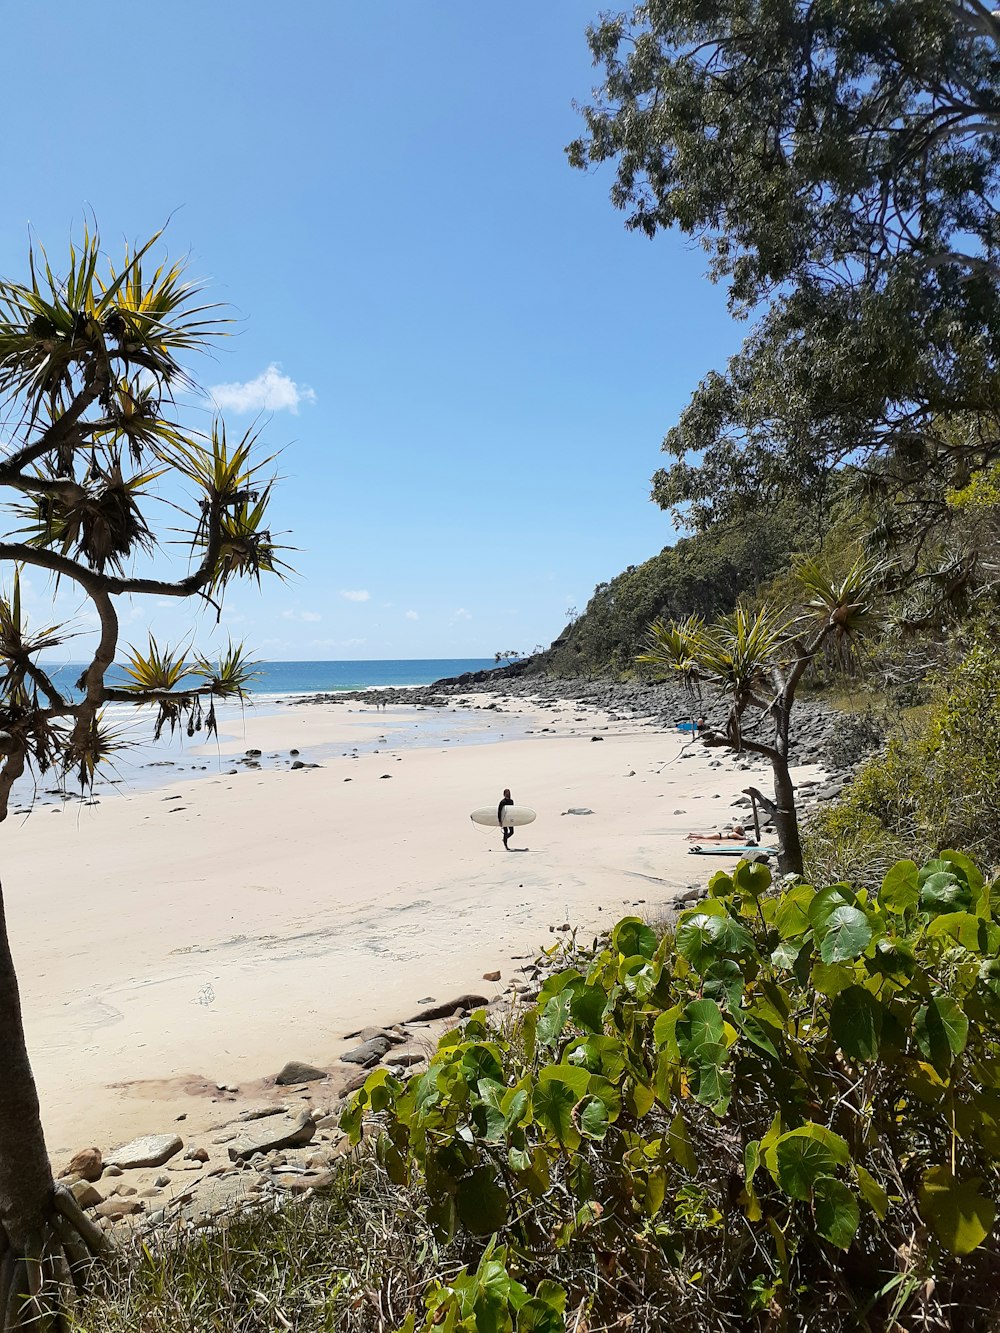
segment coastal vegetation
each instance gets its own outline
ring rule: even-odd
[[[659,932],[635,917],[554,965],[536,998],[500,1019],[480,1010],[443,1038],[426,1071],[407,1080],[382,1067],[369,1075],[341,1119],[358,1149],[328,1199],[234,1222],[217,1236],[165,1238],[127,1250],[79,1317],[79,1328],[386,1329],[480,1333],[611,1329],[984,1328],[995,1326],[996,1206],[1000,1191],[1000,834],[1000,656],[994,632],[1000,559],[1000,302],[996,200],[1000,153],[1000,18],[976,0],[833,3],[655,0],[595,22],[588,39],[603,80],[568,156],[578,168],[614,164],[613,203],[648,237],[669,226],[701,241],[738,317],[753,321],[740,354],[705,378],[663,443],[671,462],[653,477],[653,498],[689,535],[598,588],[585,613],[529,668],[565,676],[634,672],[637,660],[725,700],[726,725],[707,730],[707,743],[768,758],[776,777],[774,800],[755,793],[780,832],[782,880],[751,862],[711,878],[704,899]],[[248,666],[239,648],[220,665],[198,660],[201,684],[183,689],[186,655],[156,646],[133,652],[130,690],[103,685],[119,632],[111,598],[126,593],[218,599],[230,578],[278,570],[252,434],[232,449],[220,426],[206,441],[183,430],[169,412],[181,354],[200,346],[213,328],[176,268],[143,278],[145,248],[100,282],[90,236],[64,278],[1,286],[0,387],[23,405],[23,438],[0,467],[26,529],[0,556],[76,582],[101,617],[101,641],[76,702],[59,697],[33,658],[62,631],[24,629],[16,577],[0,610],[0,653],[6,665],[0,796],[27,763],[87,778],[113,748],[100,708],[120,698],[157,704],[163,725],[213,725],[212,699],[239,692]],[[51,1181],[22,1037],[13,966],[0,950],[0,1042],[11,1074],[0,1097],[0,1315],[11,1329],[29,1323],[50,1291],[68,1292],[102,1239]],[[848,688],[863,711],[846,717],[839,750],[866,761],[839,801],[799,825],[789,768],[793,702],[807,690]],[[193,486],[192,571],[173,582],[123,573],[124,561],[159,551],[142,509],[161,474]],[[835,651],[865,630],[865,653]]]
[[[10,430],[0,468],[8,527],[0,551],[9,579],[0,607],[0,822],[8,815],[13,785],[25,775],[91,788],[96,771],[127,744],[127,736],[108,722],[107,704],[152,707],[157,730],[215,731],[217,701],[241,697],[253,669],[242,646],[231,642],[216,662],[184,646],[161,646],[150,633],[147,647],[128,649],[125,686],[111,687],[105,677],[122,643],[116,598],[144,599],[152,617],[160,599],[189,600],[218,614],[231,581],[279,572],[284,568],[267,520],[272,481],[253,430],[233,444],[218,419],[207,434],[184,427],[175,393],[193,386],[181,362],[220,332],[220,317],[179,265],[150,263],[159,232],[116,264],[104,261],[97,232],[86,231],[63,269],[53,269],[44,251],[31,250],[28,282],[0,281],[0,396]],[[18,987],[0,903],[0,1328],[58,1330],[106,1240],[67,1188],[52,1179],[23,1029]],[[51,576],[53,590],[69,587],[84,602],[93,625],[93,646],[73,694],[59,688],[38,655],[81,638],[78,622],[29,626],[23,605],[21,572],[27,569]],[[188,554],[184,569],[173,570],[163,543],[179,537]],[[157,502],[162,521],[151,518]]]
[[[840,882],[818,889],[800,879],[773,884],[767,867],[746,862],[711,879],[706,897],[659,933],[635,916],[621,920],[604,940],[554,956],[535,1001],[502,1014],[479,1010],[441,1039],[426,1071],[406,1080],[384,1067],[371,1072],[341,1118],[358,1149],[324,1200],[236,1220],[218,1236],[178,1236],[136,1246],[91,1309],[103,1329],[211,1330],[448,1329],[455,1333],[631,1329],[986,1328],[992,1315],[997,1256],[989,1243],[1000,1185],[1000,964],[1000,890],[963,854],[946,850],[926,864],[898,861],[873,892]]]
[[[887,573],[884,565],[860,556],[842,580],[833,581],[812,561],[800,563],[795,574],[805,601],[804,615],[796,616],[790,608],[776,609],[765,604],[755,615],[743,607],[709,626],[693,615],[682,622],[655,621],[650,629],[648,647],[638,660],[665,671],[682,681],[692,695],[692,713],[703,711],[702,686],[709,688],[729,706],[724,728],[701,727],[698,737],[705,746],[766,758],[773,771],[773,800],[754,786],[747,791],[773,824],[778,836],[778,867],[781,874],[803,875],[804,869],[794,785],[790,770],[790,747],[793,704],[806,672],[824,648],[844,656],[873,621],[874,605]]]
[[[739,354],[703,381],[663,444],[673,462],[654,477],[654,498],[700,529],[802,490],[821,501],[829,474],[847,462],[864,467],[890,493],[932,476],[958,486],[998,457],[996,347],[1000,329],[996,189],[1000,152],[1000,69],[996,61],[1000,19],[978,0],[862,0],[852,5],[724,0],[715,5],[656,1],[602,16],[587,33],[602,82],[584,111],[585,131],[569,148],[570,162],[582,168],[613,164],[612,204],[626,212],[627,226],[651,236],[670,227],[696,239],[708,251],[711,277],[726,284],[733,313],[756,319]],[[966,427],[956,439],[951,427],[958,416]]]

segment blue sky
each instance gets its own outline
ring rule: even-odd
[[[284,449],[274,523],[298,549],[294,582],[232,589],[224,629],[247,638],[262,656],[285,659],[474,656],[548,643],[600,582],[672,541],[670,522],[647,498],[661,440],[700,378],[738,348],[742,330],[727,319],[724,293],[704,279],[704,255],[677,236],[645,239],[629,233],[608,199],[610,172],[586,175],[568,168],[563,149],[581,125],[571,101],[585,100],[596,79],[583,33],[599,8],[595,0],[486,6],[429,0],[302,1],[281,7],[256,0],[139,4],[108,0],[89,8],[57,1],[4,8],[7,132],[0,147],[5,206],[0,213],[0,273],[23,275],[29,223],[55,260],[92,209],[110,255],[173,215],[164,242],[239,316],[238,334],[191,368],[225,406],[229,428],[241,430],[267,406],[266,441]],[[159,630],[177,636],[191,623],[176,607],[154,608]],[[140,637],[149,611],[136,607],[128,633]],[[209,648],[219,632],[202,620],[197,643]],[[32,603],[43,613],[44,586],[32,579]]]

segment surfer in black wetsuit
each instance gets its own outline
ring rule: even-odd
[[[502,826],[503,843],[505,850],[509,850],[508,846],[508,842],[513,832],[513,826],[504,826],[503,814],[506,808],[514,805],[509,789],[504,789],[503,796],[498,805],[497,817],[498,825]]]

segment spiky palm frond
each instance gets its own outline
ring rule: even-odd
[[[155,454],[175,444],[183,438],[177,426],[163,417],[161,410],[163,395],[154,380],[122,376],[110,394],[107,406],[108,425],[92,430],[92,470],[94,465],[93,451],[98,447],[111,462],[120,459],[123,440],[134,463],[138,466],[147,450]]]
[[[704,620],[697,616],[690,616],[682,622],[666,622],[661,616],[651,624],[647,633],[647,650],[635,658],[638,662],[666,669],[690,680],[696,665],[694,646],[704,632]]]
[[[101,765],[111,763],[115,754],[129,748],[134,742],[126,727],[112,725],[102,711],[97,712],[85,728],[75,728],[62,748],[61,759],[66,774],[75,774],[82,790],[92,789],[97,770]]]
[[[855,561],[844,577],[838,581],[831,579],[813,558],[803,558],[796,563],[796,576],[807,597],[806,607],[809,617],[832,630],[838,638],[853,636],[868,629],[873,621],[878,594],[892,564],[871,554],[862,553]]]
[[[0,660],[22,663],[39,652],[58,646],[62,640],[61,627],[56,625],[41,628],[29,633],[27,621],[22,609],[20,577],[20,567],[15,567],[10,595],[0,595]]]
[[[226,649],[215,662],[202,655],[196,655],[193,673],[210,684],[214,696],[243,698],[250,683],[260,677],[259,663],[249,657],[243,642],[235,643],[230,639]]]
[[[156,543],[138,504],[165,469],[142,473],[126,478],[116,463],[91,475],[85,484],[67,482],[58,488],[31,496],[24,502],[10,507],[26,522],[19,534],[29,546],[53,550],[81,561],[102,574],[108,567],[120,572],[129,558],[138,550],[152,551]]]
[[[186,663],[184,649],[174,652],[168,647],[160,648],[151,633],[146,653],[129,646],[124,669],[130,680],[122,687],[130,692],[138,694],[173,690],[179,682],[192,674],[193,668]]]
[[[219,521],[219,541],[218,554],[210,584],[213,591],[224,587],[234,577],[251,577],[259,584],[262,573],[275,574],[283,580],[291,573],[291,567],[278,557],[278,551],[289,549],[274,542],[270,530],[264,526],[271,489],[270,483],[255,499],[240,503],[222,515]],[[207,547],[207,536],[203,542]]]
[[[208,317],[220,308],[217,304],[195,304],[204,289],[200,283],[184,279],[186,266],[183,262],[159,264],[150,275],[144,270],[142,260],[162,233],[158,232],[133,255],[128,254],[121,272],[117,273],[113,264],[109,264],[110,279],[105,283],[99,276],[97,282],[101,295],[96,311],[109,338],[114,340],[114,352],[130,364],[140,365],[165,385],[188,380],[176,357],[178,353],[200,349],[228,320]]]
[[[0,393],[27,395],[33,418],[46,404],[53,416],[72,391],[75,374],[90,375],[99,365],[110,389],[119,377],[111,373],[111,361],[143,367],[157,379],[161,388],[186,379],[176,354],[203,347],[225,321],[208,317],[218,307],[196,303],[201,286],[183,279],[184,264],[161,265],[146,277],[142,261],[163,233],[157,232],[127,257],[120,271],[109,263],[107,278],[99,275],[100,243],[98,232],[85,228],[80,252],[70,243],[68,271],[61,277],[54,273],[43,246],[29,251],[29,283],[0,281]]]
[[[260,438],[260,429],[255,426],[249,427],[234,447],[230,445],[225,424],[219,417],[213,421],[210,435],[203,441],[195,437],[182,438],[160,450],[160,457],[180,474],[194,483],[205,501],[214,502],[224,507],[247,499],[264,484],[259,475],[277,456],[271,455],[262,459],[254,459],[253,455]]]
[[[765,605],[754,613],[742,605],[702,633],[693,647],[698,671],[740,708],[770,690],[772,670],[787,657],[791,621],[786,614]]]
[[[199,521],[190,536],[192,550],[205,553],[215,546],[215,559],[210,581],[212,592],[222,588],[234,576],[249,576],[259,581],[261,573],[274,573],[284,579],[291,567],[276,554],[285,548],[275,543],[265,521],[274,477],[265,480],[261,474],[274,460],[274,454],[257,461],[252,455],[261,435],[256,427],[249,428],[235,446],[230,446],[224,423],[217,419],[206,443],[188,437],[161,451],[159,456],[193,482],[201,493]]]

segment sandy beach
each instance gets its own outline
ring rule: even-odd
[[[44,806],[2,829],[2,868],[10,935],[21,982],[26,1029],[54,1161],[89,1143],[107,1148],[139,1133],[167,1131],[183,1115],[189,1132],[221,1122],[258,1096],[285,1061],[295,1058],[328,1067],[345,1048],[345,1035],[369,1023],[404,1020],[428,1000],[504,989],[523,959],[554,943],[566,922],[588,937],[630,912],[652,915],[692,882],[703,881],[723,862],[689,855],[686,832],[714,827],[733,817],[732,803],[750,781],[767,784],[763,769],[745,770],[681,738],[568,705],[543,710],[527,704],[502,711],[388,709],[305,704],[223,721],[223,746],[274,753],[286,767],[208,771],[164,787],[103,799],[99,805]],[[503,852],[499,834],[471,825],[469,811],[497,800],[504,786],[539,815]],[[290,771],[288,750],[322,766]],[[239,1087],[220,1106],[217,1084]],[[485,983],[482,973],[496,970],[502,981]]]

